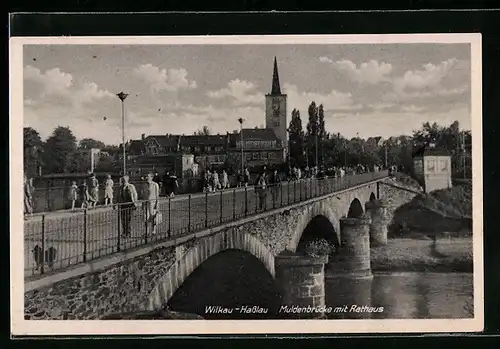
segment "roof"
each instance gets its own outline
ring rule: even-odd
[[[413,152],[413,157],[435,156],[450,156],[450,152],[447,149],[443,148],[438,148],[430,147],[429,145],[425,145],[418,148],[414,151]]]
[[[189,135],[187,136],[181,136],[181,146],[184,145],[225,145],[227,142],[227,135]]]
[[[129,153],[136,154],[140,154],[144,149],[144,142],[141,140],[132,140],[129,144],[127,150]]]
[[[258,128],[260,129],[242,129],[244,141],[245,140],[260,140],[267,141],[278,140],[278,138],[275,133],[273,129],[267,128],[262,129]],[[241,137],[240,133],[238,136]]]
[[[273,73],[272,84],[271,95],[281,95],[281,92],[279,78],[278,70],[277,61],[276,57],[274,57],[274,66]]]
[[[150,139],[153,139],[157,140],[159,144],[163,147],[169,148],[170,147],[176,147],[178,143],[178,140],[179,136],[177,135],[149,135],[143,140],[146,141]]]

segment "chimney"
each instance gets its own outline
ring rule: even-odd
[[[145,139],[145,135],[146,134],[142,133],[141,138],[141,140],[144,140]]]

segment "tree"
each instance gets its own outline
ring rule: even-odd
[[[317,165],[317,157],[318,131],[319,127],[318,116],[318,109],[314,101],[310,105],[308,109],[309,119],[307,126],[307,137],[306,135],[307,143],[307,149],[308,161],[307,159],[308,164],[312,164]]]
[[[31,178],[38,175],[38,168],[42,165],[43,143],[38,132],[34,129],[30,127],[25,127],[23,130],[23,145],[24,155],[23,159],[24,167],[24,171],[27,177]]]
[[[211,131],[207,125],[204,125],[202,128],[197,131],[194,132],[194,135],[202,136],[206,136],[211,135]]]
[[[318,136],[317,134],[318,140],[317,144],[319,147],[319,159],[320,163],[323,163],[324,159],[323,158],[323,145],[324,141],[326,138],[325,123],[324,118],[324,111],[322,103],[318,108]]]
[[[46,141],[44,149],[44,153],[45,173],[64,173],[70,171],[74,160],[74,155],[77,148],[76,143],[76,139],[68,127],[59,126],[55,129],[50,137]]]
[[[112,157],[113,156],[101,156],[99,160],[95,169],[95,173],[96,172],[115,173],[120,171]]]
[[[101,149],[101,150],[107,146],[102,142],[91,138],[85,138],[79,141],[79,148],[86,149],[90,149],[94,148]]]
[[[304,165],[304,132],[302,126],[302,122],[300,116],[300,112],[294,108],[289,126],[289,144],[290,158],[291,166],[296,166],[300,167]]]

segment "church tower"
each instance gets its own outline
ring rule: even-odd
[[[276,135],[281,141],[283,147],[287,148],[287,131],[286,115],[287,117],[286,105],[287,95],[281,93],[278,70],[278,67],[276,57],[274,57],[274,69],[273,73],[271,93],[266,95],[266,128],[273,129]]]

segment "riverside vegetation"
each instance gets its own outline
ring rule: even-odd
[[[439,190],[426,194],[417,195],[413,200],[397,209],[394,213],[393,219],[388,229],[388,243],[384,246],[375,246],[371,248],[371,262],[373,271],[448,272],[473,272],[472,233],[472,189],[470,181],[456,182],[452,188]],[[312,241],[307,245],[305,253],[312,256],[335,253],[335,247],[328,241],[321,239]]]

